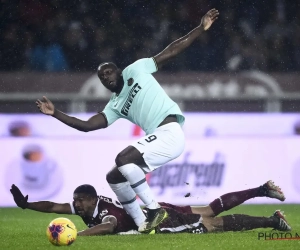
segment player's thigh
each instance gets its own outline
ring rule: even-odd
[[[122,182],[126,182],[127,180],[121,173],[118,169],[117,165],[116,167],[115,165],[106,175],[106,179],[108,183],[112,184],[116,184]]]
[[[185,140],[183,132],[179,124],[175,123],[173,124],[168,124],[162,127],[165,128],[159,128],[151,134],[143,137],[132,144],[133,148],[134,147],[142,154],[146,164],[149,167],[150,171],[155,169],[180,156],[184,149],[185,144]]]

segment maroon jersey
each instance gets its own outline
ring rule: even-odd
[[[197,214],[193,214],[190,206],[177,206],[169,203],[159,202],[159,203],[168,213],[168,218],[163,221],[158,227],[159,232],[164,233],[176,233],[183,232],[200,233],[204,233],[207,231],[202,222],[201,215]],[[111,215],[117,217],[117,226],[114,233],[126,232],[132,230],[137,230],[137,226],[131,217],[127,213],[119,202],[110,198],[102,196],[99,196],[97,205],[94,212],[93,217],[86,217],[82,216],[83,221],[88,227],[92,227],[96,225],[101,224],[104,217]],[[74,207],[72,202],[72,209],[76,215],[78,214]],[[146,213],[146,209],[142,211]]]
[[[96,225],[101,224],[104,217],[107,216],[111,215],[116,217],[117,221],[117,226],[114,232],[114,233],[125,232],[129,231],[130,230],[137,230],[137,227],[133,219],[127,213],[119,202],[103,196],[99,196],[97,205],[94,212],[93,217],[82,217],[82,218],[84,222],[88,227],[92,227]],[[76,210],[74,209],[76,215],[77,214],[78,214]],[[74,203],[73,205],[72,203],[73,207],[74,208]]]

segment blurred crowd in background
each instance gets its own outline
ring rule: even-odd
[[[0,71],[31,71],[54,72],[69,71],[73,72],[96,71],[98,65],[104,61],[112,61],[122,68],[140,58],[153,56],[159,52],[172,41],[184,35],[199,24],[202,16],[210,9],[214,7],[220,11],[220,17],[210,31],[200,36],[196,42],[170,64],[166,66],[164,70],[175,71],[189,70],[198,71],[219,71],[256,69],[271,72],[276,71],[283,72],[300,71],[300,0],[253,0],[249,1],[237,0],[167,0],[140,1],[136,0],[113,0],[107,1],[85,0],[1,0],[0,14],[1,18],[0,29]]]

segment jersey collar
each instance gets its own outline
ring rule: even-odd
[[[98,206],[100,199],[99,201],[99,197],[98,200],[93,214],[93,218],[95,218],[97,216],[98,212]]]

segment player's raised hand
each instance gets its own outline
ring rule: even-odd
[[[28,206],[28,196],[27,194],[24,198],[24,196],[21,192],[18,187],[13,184],[11,187],[10,192],[12,193],[14,200],[18,207],[23,208],[21,209],[26,209]]]
[[[53,115],[55,110],[55,108],[52,102],[45,96],[43,96],[43,100],[42,101],[38,99],[36,102],[36,104],[40,111],[41,112],[44,114],[49,115]]]
[[[199,25],[203,26],[204,30],[208,30],[210,28],[214,21],[218,19],[219,12],[216,9],[212,9],[210,10],[203,16],[201,20],[201,24]]]

